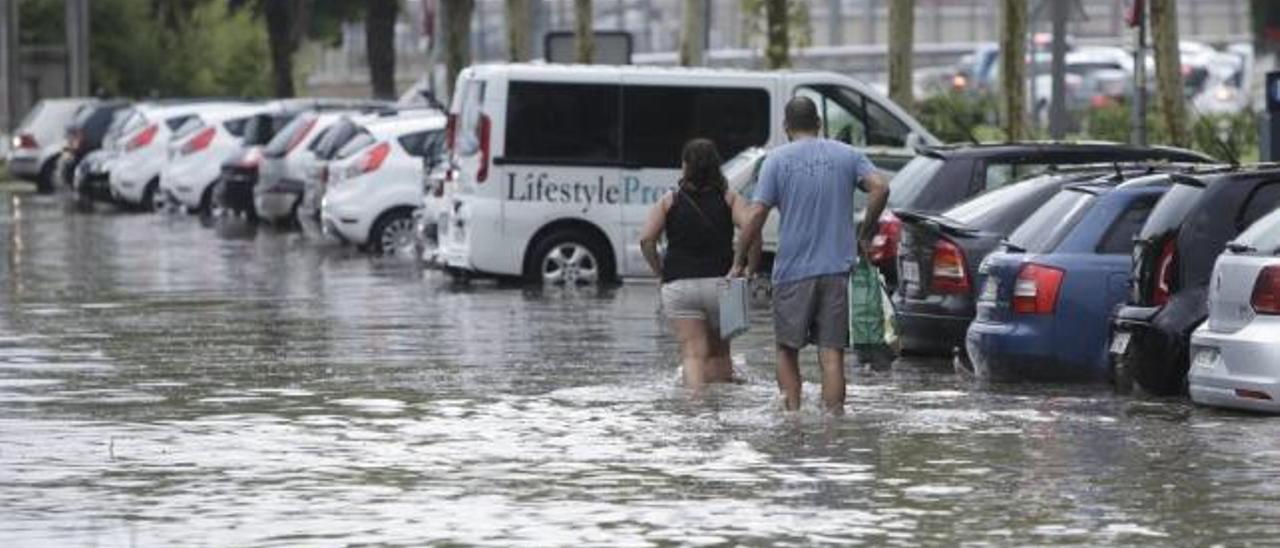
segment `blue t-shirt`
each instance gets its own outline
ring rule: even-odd
[[[850,146],[834,140],[815,138],[804,138],[780,147],[769,153],[762,166],[753,201],[778,208],[780,215],[778,251],[774,261],[772,278],[775,285],[798,281],[813,277],[850,272],[856,261],[856,236],[854,196],[864,177],[874,172],[875,168],[867,157]]]

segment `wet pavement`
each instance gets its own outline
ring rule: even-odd
[[[1273,542],[1280,534],[1280,420],[1193,408],[1184,402],[1120,398],[1097,386],[974,386],[935,362],[898,363],[890,373],[852,373],[848,416],[829,419],[817,411],[815,386],[807,385],[805,410],[791,416],[777,410],[766,311],[757,310],[757,327],[733,348],[747,382],[693,396],[678,386],[674,344],[655,314],[656,286],[641,282],[602,292],[459,286],[404,261],[367,259],[353,251],[314,245],[299,234],[227,224],[207,226],[187,216],[72,212],[59,197],[0,194],[0,545],[294,545],[397,544],[578,545],[797,545],[862,543],[874,545],[1241,544]]]

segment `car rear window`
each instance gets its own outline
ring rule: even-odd
[[[272,137],[263,149],[263,155],[269,157],[283,157],[288,151],[289,145],[300,132],[305,130],[309,130],[315,118],[314,116],[297,116]]]
[[[193,118],[199,118],[193,114],[188,114],[186,115],[182,115],[171,117],[165,120],[166,125],[170,131],[176,131],[181,128]]]
[[[890,181],[889,207],[894,208],[903,208],[916,201],[919,196],[928,189],[932,180],[945,163],[941,158],[925,155],[919,155],[907,163]]]
[[[1101,254],[1128,255],[1132,253],[1134,245],[1133,239],[1145,223],[1154,207],[1155,198],[1136,201],[1130,204],[1129,208],[1115,220],[1097,247],[1097,252]]]
[[[979,195],[945,212],[943,216],[973,228],[1004,234],[1008,234],[1029,217],[1061,184],[1057,177],[1042,176]]]
[[[1239,229],[1243,230],[1253,224],[1259,219],[1277,208],[1280,204],[1280,182],[1269,182],[1258,187],[1251,194],[1237,222]]]
[[[1160,199],[1155,208],[1151,213],[1138,236],[1141,239],[1148,239],[1176,229],[1181,226],[1190,211],[1198,201],[1204,189],[1200,186],[1188,184],[1176,184]]]
[[[308,146],[308,150],[314,153],[318,153],[321,149],[321,147],[329,137],[330,133],[334,126],[329,127],[326,127],[320,130],[316,137],[312,140]]]
[[[1237,238],[1236,242],[1250,246],[1265,254],[1280,254],[1280,208],[1260,219],[1252,225]]]
[[[375,142],[375,138],[365,129],[360,129],[337,150],[334,156],[335,159],[341,159],[348,158],[366,147],[370,146]]]
[[[178,140],[194,133],[205,126],[205,122],[197,116],[191,116],[184,121],[180,126],[174,129],[170,140]]]
[[[236,137],[242,137],[249,119],[250,118],[239,118],[228,120],[223,123],[223,127],[232,135]]]
[[[1078,223],[1096,200],[1095,195],[1079,190],[1068,190],[1059,193],[1037,210],[1010,235],[1008,239],[1011,244],[1030,253],[1048,253],[1053,251]]]

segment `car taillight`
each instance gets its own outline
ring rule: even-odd
[[[40,147],[34,136],[28,133],[19,134],[15,139],[15,143],[16,148],[25,149],[36,149]]]
[[[262,159],[262,152],[260,147],[255,146],[248,150],[241,159],[239,163],[240,167],[247,168],[256,169],[259,165]]]
[[[1012,302],[1014,312],[1021,314],[1052,314],[1055,310],[1059,293],[1064,276],[1064,271],[1057,268],[1031,263],[1024,266],[1020,271],[1015,284]]]
[[[366,152],[363,155],[354,165],[357,171],[351,175],[366,174],[375,171],[380,168],[390,152],[390,146],[388,142],[383,142],[376,145]]]
[[[1175,269],[1176,253],[1176,237],[1170,237],[1164,244],[1156,266],[1152,295],[1152,303],[1157,306],[1161,306],[1167,303],[1173,290],[1173,277]]]
[[[490,155],[490,135],[491,125],[490,118],[486,115],[481,115],[479,120],[478,131],[478,136],[480,148],[480,164],[477,173],[477,182],[481,183],[485,182],[487,178]]]
[[[158,124],[152,124],[130,139],[126,146],[126,151],[132,151],[136,149],[150,145],[154,138],[158,132]]]
[[[186,141],[181,148],[181,153],[185,155],[191,154],[208,148],[212,142],[216,134],[216,129],[212,127],[207,127]]]
[[[1251,305],[1256,313],[1268,315],[1280,315],[1280,265],[1273,265],[1264,268],[1259,274],[1254,286],[1251,301]]]
[[[316,123],[316,119],[309,120],[304,127],[294,133],[287,145],[286,150],[286,155],[290,152],[304,140]]]
[[[871,243],[871,248],[868,252],[870,261],[877,266],[883,266],[893,261],[897,254],[897,249],[900,238],[902,226],[901,220],[889,211],[885,211],[880,218],[878,230]]]
[[[935,244],[933,259],[933,270],[931,280],[931,289],[934,293],[945,294],[964,294],[970,292],[970,285],[965,267],[965,259],[963,251],[954,243],[944,238],[940,237]]]

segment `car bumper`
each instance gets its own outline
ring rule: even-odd
[[[260,183],[254,192],[254,203],[258,216],[269,221],[281,221],[293,218],[303,194],[304,186],[299,182],[281,181],[266,188]]]
[[[965,342],[967,353],[975,372],[979,377],[997,381],[1066,381],[1101,380],[1101,374],[1084,365],[1063,362],[1057,355],[1053,347],[1053,334],[1040,326],[1017,323],[992,323],[974,321],[967,331]]]
[[[256,170],[234,168],[236,169],[223,169],[222,174],[222,188],[221,198],[223,206],[236,211],[254,211],[254,188],[257,183],[257,174]]]
[[[1198,404],[1280,414],[1280,319],[1260,318],[1235,333],[1218,333],[1201,326],[1192,336],[1190,354],[1193,365],[1188,372],[1188,384],[1191,399]],[[1208,359],[1197,359],[1203,352]]]
[[[38,157],[32,156],[15,156],[8,157],[7,164],[7,168],[10,176],[26,180],[34,180],[39,177],[40,169],[40,161]]]
[[[110,202],[114,200],[111,190],[109,180],[109,172],[87,172],[77,178],[77,184],[76,189],[78,193],[93,200]]]
[[[1108,352],[1112,369],[1123,368],[1132,378],[1145,388],[1160,393],[1171,393],[1181,390],[1176,386],[1166,386],[1170,382],[1165,380],[1172,376],[1167,369],[1185,366],[1186,344],[1180,335],[1161,329],[1156,320],[1162,308],[1123,306],[1112,323],[1112,334]],[[1121,348],[1117,347],[1116,338],[1128,337],[1128,342]]]
[[[326,197],[323,203],[321,216],[323,229],[328,234],[355,245],[364,245],[367,241],[372,220],[362,216],[358,210]]]
[[[950,356],[956,348],[964,348],[966,332],[972,320],[972,317],[958,316],[939,311],[914,309],[909,306],[903,306],[899,300],[896,318],[896,326],[902,348],[907,351],[919,353]]]

